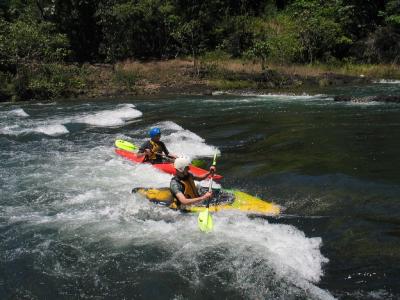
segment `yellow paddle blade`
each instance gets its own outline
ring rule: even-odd
[[[121,140],[116,140],[115,142],[115,146],[120,149],[128,151],[133,151],[137,150],[137,146],[127,141]]]
[[[210,215],[209,210],[207,207],[207,209],[199,213],[198,220],[198,225],[200,230],[204,232],[209,232],[213,230],[213,222],[211,214]]]

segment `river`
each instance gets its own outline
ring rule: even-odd
[[[0,104],[0,299],[334,299],[400,299],[400,157],[400,104],[372,103],[358,104],[333,102],[333,96],[339,94],[363,95],[400,94],[400,83],[377,83],[369,86],[333,88],[319,91],[316,95],[266,95],[161,97],[87,101],[65,101],[33,103]],[[218,172],[224,175],[222,186],[241,190],[280,205],[283,213],[277,217],[250,216],[234,211],[213,213],[215,230],[207,235],[197,229],[197,215],[184,214],[150,203],[140,196],[129,193],[133,187],[168,187],[170,176],[147,165],[135,164],[116,155],[113,146],[115,139],[124,139],[139,145],[146,140],[149,129],[155,126],[161,127],[163,140],[172,153],[198,158],[211,162],[214,152],[219,151]]]

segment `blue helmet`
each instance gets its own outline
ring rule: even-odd
[[[161,132],[160,128],[159,128],[155,127],[157,128],[152,128],[149,133],[150,137],[153,138],[156,136],[161,134]]]

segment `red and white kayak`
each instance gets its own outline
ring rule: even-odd
[[[147,163],[142,160],[144,160],[144,156],[140,157],[139,158],[135,152],[134,152],[116,148],[115,151],[117,154],[125,158],[137,163]],[[153,164],[151,165],[158,169],[164,172],[174,175],[176,174],[176,171],[173,165],[173,163],[169,162],[164,162],[166,163]],[[190,164],[189,169],[189,170],[193,175],[197,176],[201,176],[207,173],[208,173],[208,171],[198,167],[191,165]],[[218,174],[214,174],[213,179],[218,181],[222,179],[224,177]]]

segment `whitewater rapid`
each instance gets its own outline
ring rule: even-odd
[[[211,158],[220,149],[207,143],[206,139],[170,120],[161,120],[145,124],[140,123],[144,116],[135,103],[123,103],[115,106],[91,103],[47,109],[45,105],[0,106],[0,140],[7,145],[2,149],[0,217],[5,233],[1,244],[2,264],[9,264],[29,257],[33,269],[40,270],[52,278],[79,278],[85,274],[102,286],[102,279],[97,269],[114,261],[116,253],[124,253],[125,249],[137,247],[161,248],[164,255],[152,261],[128,260],[136,268],[149,268],[155,272],[166,270],[174,272],[186,281],[200,288],[204,276],[213,276],[219,272],[231,273],[231,279],[221,283],[232,289],[239,289],[250,298],[281,297],[305,294],[309,297],[327,299],[332,298],[329,292],[319,289],[317,285],[323,275],[323,267],[329,260],[321,254],[322,240],[318,237],[308,237],[294,226],[281,224],[273,224],[264,219],[251,219],[241,213],[229,212],[213,214],[215,229],[210,235],[198,232],[196,215],[185,215],[150,203],[140,196],[130,194],[133,187],[168,187],[171,176],[147,165],[132,163],[114,154],[113,144],[116,139],[125,139],[139,145],[146,140],[149,129],[155,126],[160,127],[163,133],[162,138],[171,153],[192,157]],[[77,258],[76,262],[68,263],[68,255],[63,252],[62,247],[69,248]],[[211,267],[204,267],[205,253],[210,253],[209,263]]]

